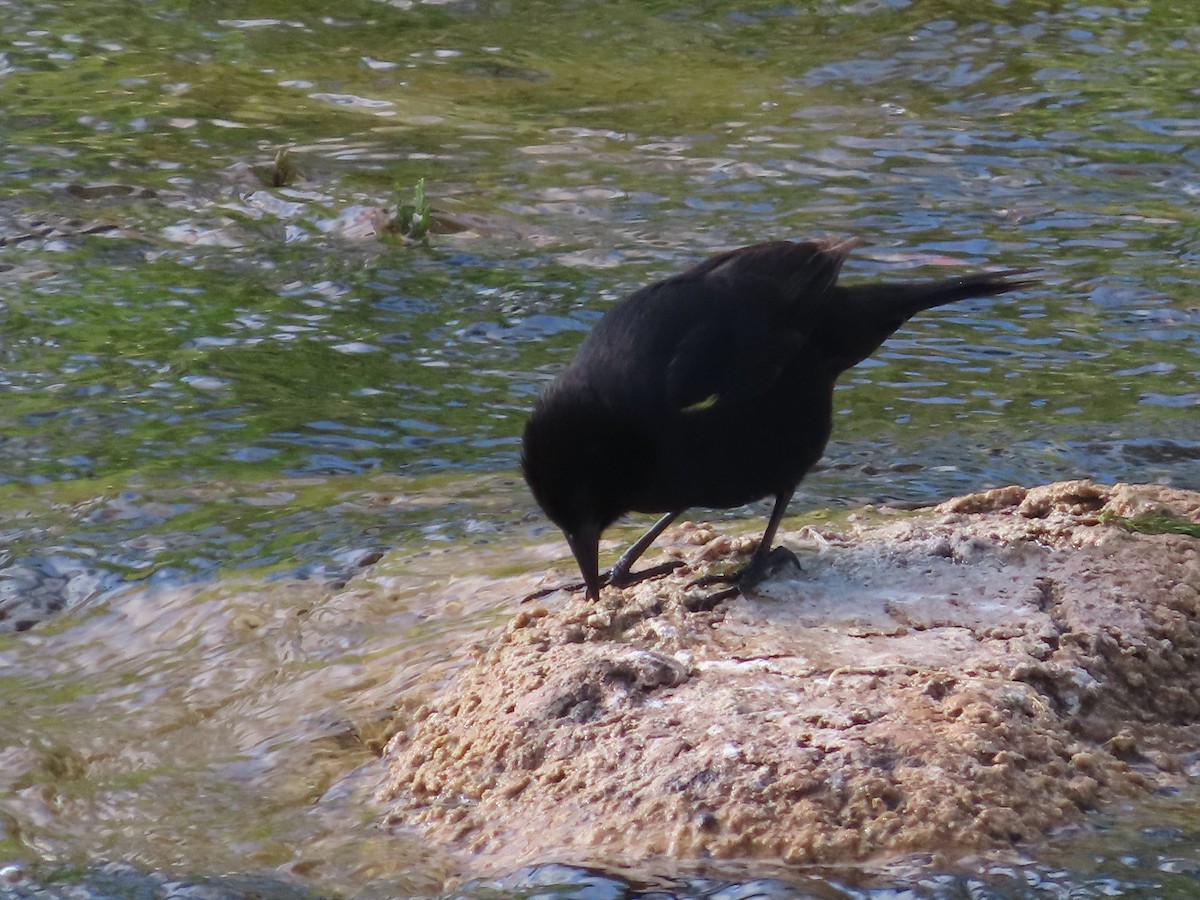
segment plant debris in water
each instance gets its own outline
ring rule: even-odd
[[[271,163],[267,165],[255,167],[254,171],[266,186],[274,188],[288,187],[303,179],[303,175],[296,163],[289,148],[281,148],[276,153]]]
[[[395,218],[388,225],[388,231],[413,242],[427,243],[432,219],[432,209],[425,195],[425,179],[421,178],[415,183],[411,203],[399,205]]]

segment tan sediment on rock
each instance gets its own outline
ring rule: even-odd
[[[960,498],[917,514],[872,516],[848,525],[782,535],[783,544],[820,548],[803,556],[804,575],[764,585],[755,598],[733,598],[710,612],[690,612],[682,606],[689,568],[587,604],[578,596],[556,611],[521,610],[489,648],[418,715],[390,746],[390,779],[381,792],[392,825],[421,829],[429,839],[472,855],[479,871],[545,860],[753,859],[827,863],[902,852],[972,850],[1032,839],[1117,795],[1152,788],[1171,766],[1170,739],[1200,720],[1200,540],[1190,536],[1137,534],[1100,518],[1156,512],[1200,522],[1200,494],[1162,488],[1070,482],[1031,489],[1005,488]],[[691,564],[753,546],[693,525],[685,555]]]

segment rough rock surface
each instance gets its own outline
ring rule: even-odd
[[[915,851],[965,852],[1031,840],[1114,796],[1155,787],[1181,768],[1173,747],[1195,746],[1200,715],[1200,540],[1184,534],[1139,534],[1102,518],[1156,512],[1200,522],[1200,494],[1163,488],[1071,482],[1030,489],[1011,487],[959,498],[925,511],[856,516],[848,523],[781,535],[782,542],[803,551],[803,574],[767,582],[751,598],[735,597],[706,612],[688,612],[686,583],[714,559],[726,564],[753,548],[754,538],[726,539],[699,525],[685,529],[677,550],[689,563],[669,577],[605,594],[597,605],[576,596],[558,610],[523,609],[461,675],[424,708],[390,746],[390,779],[381,792],[392,825],[421,829],[431,839],[474,856],[474,868],[490,869],[543,860],[752,859],[821,864]]]

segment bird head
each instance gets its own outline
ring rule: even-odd
[[[589,600],[598,598],[600,590],[598,544],[603,530],[628,510],[622,502],[631,472],[637,472],[636,466],[630,467],[630,445],[626,429],[604,420],[596,405],[576,403],[550,391],[536,406],[524,429],[521,460],[524,476],[536,501],[550,519],[562,529],[586,584]]]

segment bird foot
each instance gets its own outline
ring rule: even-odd
[[[682,602],[685,609],[691,612],[699,612],[710,611],[726,600],[736,596],[741,590],[737,585],[699,596],[685,596]]]
[[[685,564],[680,560],[669,560],[658,565],[633,573],[625,571],[610,570],[600,574],[600,586],[611,586],[619,589],[632,586],[641,582],[665,575]],[[565,584],[551,586],[540,589],[526,596],[519,602],[522,604],[543,598],[559,591],[575,592],[587,588],[586,582],[579,581]]]
[[[581,589],[585,589],[586,585],[583,581],[556,585],[554,585],[542,588],[527,595],[518,602],[524,604],[535,600],[539,600],[549,595],[562,591],[573,593]]]
[[[685,592],[697,587],[703,588],[718,584],[726,584],[731,586],[721,590],[698,596],[691,596],[685,595],[683,602],[684,607],[691,612],[711,611],[722,602],[735,596],[741,592],[741,579],[750,566],[732,573],[711,574],[694,579],[684,587]]]
[[[798,558],[793,551],[781,545],[774,548],[760,561],[754,560],[743,571],[739,586],[742,591],[753,590],[764,583],[784,575],[803,575],[803,569]]]
[[[650,579],[661,577],[684,565],[683,560],[669,560],[660,564],[642,570],[636,573],[619,571],[615,568],[602,576],[602,583],[619,588],[628,587]]]
[[[725,600],[739,593],[745,595],[753,591],[760,585],[778,576],[786,570],[791,569],[798,574],[803,572],[799,560],[791,550],[783,546],[777,546],[765,555],[755,554],[748,565],[734,573],[706,575],[693,580],[685,586],[685,591],[697,587],[707,587],[716,584],[728,584],[733,586],[706,596],[686,599],[685,606],[692,611],[709,611]]]

